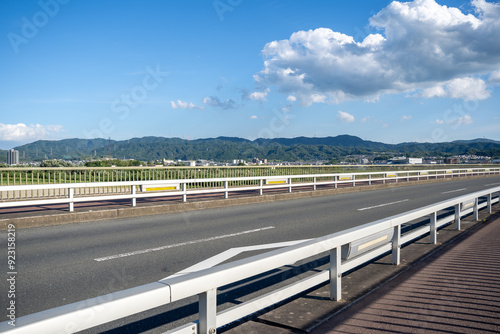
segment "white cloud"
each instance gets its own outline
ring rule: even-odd
[[[290,95],[287,97],[287,101],[291,102],[295,102],[297,99],[294,95]]]
[[[355,121],[355,117],[352,115],[346,112],[340,111],[340,109],[337,113],[337,120],[344,122],[353,122]]]
[[[371,116],[367,116],[363,118],[362,117],[361,122],[365,122],[369,120],[370,118],[371,120]]]
[[[35,140],[48,138],[64,130],[62,125],[42,125],[38,124],[34,125],[33,124],[27,125],[23,123],[13,124],[6,124],[0,123],[0,140],[11,141],[16,141]]]
[[[450,120],[448,123],[448,124],[453,125],[464,125],[473,123],[472,117],[468,115],[466,115]]]
[[[412,119],[412,116],[410,115],[404,115],[401,117],[401,121],[404,121]]]
[[[440,5],[433,0],[417,0],[410,2],[394,1],[370,19],[371,26],[380,30],[380,34],[371,34],[361,41],[355,41],[353,37],[325,28],[294,32],[289,39],[266,43],[262,52],[265,59],[263,69],[253,77],[262,86],[276,85],[281,92],[297,95],[302,105],[309,105],[313,103],[336,103],[353,99],[376,101],[380,95],[391,93],[408,93],[422,91],[416,96],[427,97],[450,97],[468,100],[486,99],[489,94],[483,81],[474,77],[497,71],[500,65],[500,19],[500,4],[477,0],[472,2],[476,14],[465,14],[460,9]],[[499,74],[490,76],[496,80]]]
[[[254,119],[258,119],[258,116],[254,115],[253,115],[249,118]]]
[[[452,80],[446,84],[447,91],[450,97],[459,99],[468,100],[482,100],[487,98],[490,96],[490,92],[487,90],[485,82],[483,80],[474,78],[458,78],[453,80]]]
[[[490,92],[487,88],[486,84],[483,80],[478,78],[465,77],[463,78],[457,78],[436,86],[424,89],[421,93],[416,95],[427,98],[438,97],[446,97],[460,99],[468,101],[477,100],[484,100],[490,96]]]
[[[270,90],[268,89],[264,90],[266,91],[260,92],[253,92],[248,95],[249,100],[253,100],[261,102],[267,101],[267,96]]]
[[[219,97],[212,96],[208,96],[210,97],[206,97],[203,99],[203,103],[210,106],[215,107],[221,108],[225,110],[229,109],[233,109],[237,108],[237,105],[235,101],[231,99],[227,99],[226,101],[220,101]]]
[[[440,119],[436,119],[435,123],[438,124],[445,124],[454,126],[459,125],[465,125],[474,123],[472,117],[468,115],[463,115],[465,116],[462,116],[450,119],[446,121]]]
[[[500,84],[500,70],[498,71],[492,72],[489,78],[489,82],[491,83]]]
[[[177,100],[177,102],[171,101],[171,107],[174,109],[179,109],[177,108],[186,109],[204,109],[204,107],[195,105],[191,102],[189,103],[181,100]]]

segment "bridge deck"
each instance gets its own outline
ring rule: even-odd
[[[497,218],[468,232],[460,241],[450,244],[389,282],[313,331],[314,334],[325,333],[483,333],[500,333],[500,218]]]

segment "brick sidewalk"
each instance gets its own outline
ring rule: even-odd
[[[317,328],[311,333],[469,333],[500,333],[500,218],[496,218],[467,232],[464,237],[440,250],[379,288],[358,302]]]

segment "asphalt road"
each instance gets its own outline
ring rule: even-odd
[[[16,289],[17,317],[70,303],[159,280],[231,248],[311,238],[318,237],[468,193],[500,185],[500,176],[479,179],[459,180],[445,182],[293,200],[162,215],[26,229],[16,231],[16,258],[17,274]],[[8,270],[6,266],[7,260],[6,231],[2,231],[0,259],[5,276]],[[7,281],[3,278],[0,282],[1,309],[7,309]],[[130,332],[143,331],[138,323],[130,326],[109,332]],[[158,322],[165,309],[159,309],[146,316]],[[157,332],[155,325],[145,326],[152,333]]]

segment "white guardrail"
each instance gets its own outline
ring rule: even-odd
[[[199,296],[199,320],[174,329],[167,333],[194,333],[213,334],[221,327],[273,305],[326,282],[330,283],[330,298],[338,301],[341,297],[341,275],[386,253],[392,252],[392,263],[396,265],[400,263],[400,252],[401,246],[429,233],[431,243],[437,243],[437,230],[444,225],[455,222],[455,229],[460,229],[461,217],[472,213],[475,220],[478,220],[478,210],[484,207],[491,213],[492,203],[499,203],[500,186],[489,189],[458,197],[342,231],[258,255],[175,277],[63,306],[18,318],[15,329],[6,322],[0,324],[0,332],[15,334],[71,333],[90,328],[161,306],[195,296]],[[224,286],[322,254],[329,255],[330,263],[328,269],[310,276],[287,286],[227,309],[217,312],[217,288]],[[389,230],[393,236],[374,250],[367,246],[368,251],[350,259],[342,260],[341,254],[343,248],[363,240],[371,245],[376,240],[380,240],[380,233]],[[429,217],[429,224],[401,234],[401,226],[416,219]],[[438,219],[438,215],[445,215],[447,211],[448,216]]]
[[[292,192],[292,187],[301,187],[310,186],[316,191],[318,186],[332,185],[336,188],[343,184],[350,184],[354,186],[361,184],[366,184],[405,181],[460,177],[466,176],[500,174],[500,168],[470,168],[468,169],[452,169],[376,172],[299,175],[216,178],[140,181],[91,182],[29,185],[0,186],[0,192],[25,192],[43,190],[67,189],[67,197],[53,198],[48,199],[42,198],[15,200],[7,200],[0,202],[0,208],[24,206],[56,204],[68,204],[69,211],[74,211],[74,203],[81,202],[104,201],[126,199],[131,199],[131,205],[135,207],[137,198],[165,197],[170,196],[182,196],[182,201],[186,203],[188,195],[220,193],[224,193],[224,198],[228,198],[230,192],[258,190],[261,196],[266,189],[288,188],[288,192]],[[80,188],[123,187],[130,187],[130,193],[122,194],[91,196],[75,196],[75,189]],[[189,190],[187,185],[217,183],[224,185],[220,187],[198,189],[194,187]],[[231,182],[254,181],[258,182],[258,186],[229,186]],[[296,183],[292,181],[296,179],[303,179]],[[304,183],[304,179],[310,180]]]

